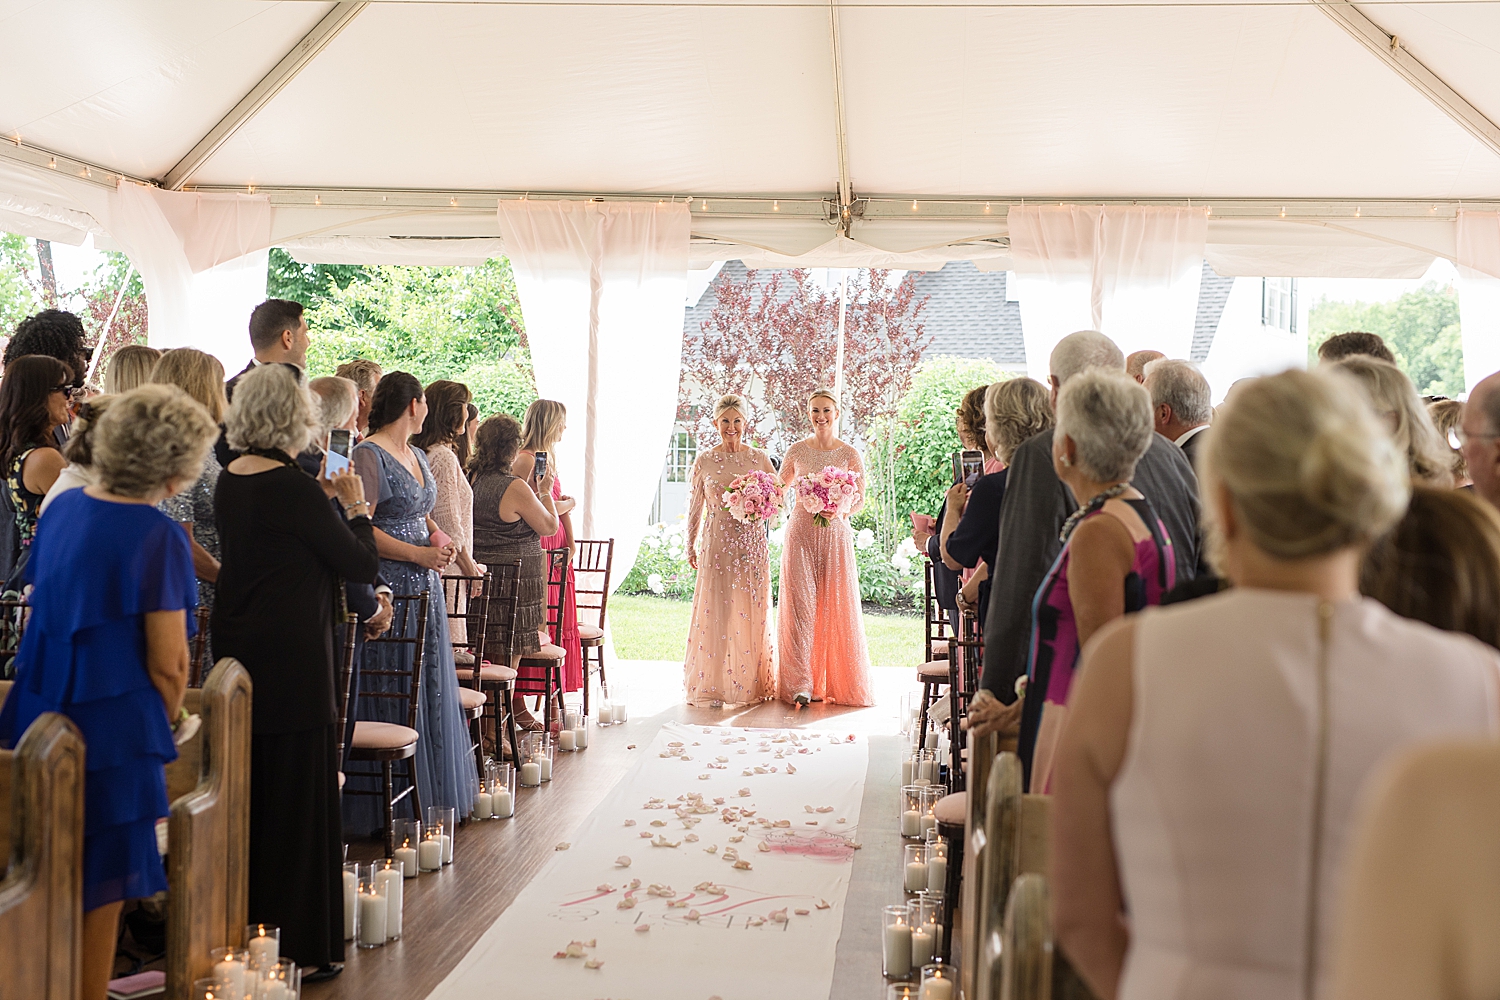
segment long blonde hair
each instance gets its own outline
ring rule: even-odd
[[[520,449],[533,452],[549,450],[560,439],[566,419],[566,407],[556,400],[538,399],[527,408],[522,424]]]
[[[169,350],[162,354],[151,373],[149,382],[176,385],[206,408],[215,423],[221,422],[227,406],[224,389],[224,370],[220,361],[214,356],[193,348],[186,347]]]
[[[105,372],[105,393],[113,395],[128,391],[151,381],[152,370],[163,352],[145,345],[131,344],[119,348],[111,357]]]

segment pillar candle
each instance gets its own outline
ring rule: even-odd
[[[932,963],[934,952],[934,938],[932,934],[930,925],[922,925],[911,929],[911,965],[918,968],[923,965]]]
[[[938,763],[934,760],[922,760],[920,764],[919,772],[918,776],[926,782],[931,783],[937,779],[937,775]]]
[[[915,810],[907,810],[902,813],[901,824],[901,833],[903,837],[910,837],[914,838],[920,836],[920,814]]]
[[[938,735],[936,731],[932,731],[927,734],[924,745],[925,749],[933,750],[937,748],[938,744]]]
[[[512,796],[509,788],[501,788],[493,793],[493,816],[497,818],[510,818],[513,814],[513,805]]]
[[[528,761],[520,766],[519,781],[522,786],[535,786],[541,783],[541,771],[540,764],[535,761]]]
[[[284,983],[278,980],[261,983],[255,995],[260,1000],[291,1000],[293,995],[289,987]]]
[[[926,888],[931,891],[940,892],[945,890],[946,874],[946,857],[929,851],[928,868],[928,882]]]
[[[935,957],[941,955],[943,947],[943,937],[944,929],[942,923],[933,920],[925,925],[925,928],[931,932],[933,937],[933,953]]]
[[[953,981],[946,979],[929,979],[921,984],[919,1000],[953,1000]]]
[[[375,877],[375,885],[384,895],[387,901],[386,934],[387,940],[400,939],[402,932],[403,902],[404,890],[402,873],[398,865],[376,870]]]
[[[356,934],[358,907],[357,903],[358,887],[358,877],[350,871],[343,871],[344,939],[345,941],[353,940]]]
[[[407,843],[395,850],[393,856],[394,860],[402,866],[404,878],[415,878],[418,873],[418,851]]]
[[[279,956],[279,945],[276,938],[268,936],[257,936],[251,938],[247,946],[249,951],[252,965],[258,968],[265,968],[277,963]]]
[[[899,978],[909,975],[911,970],[911,932],[909,926],[904,923],[890,924],[884,928],[883,955],[885,976]]]
[[[422,871],[438,870],[442,864],[442,843],[436,839],[424,839],[419,847],[419,865]]]
[[[907,786],[912,784],[913,774],[913,761],[911,757],[907,755],[901,762],[901,786]]]
[[[586,724],[581,723],[573,730],[577,747],[579,749],[585,749],[588,745],[588,730]]]
[[[442,862],[444,865],[451,864],[453,860],[453,839],[450,835],[445,833],[440,838],[442,853]]]
[[[539,782],[547,782],[552,780],[552,762],[551,757],[547,755],[543,755],[536,760],[539,767]]]
[[[232,998],[239,998],[244,996],[248,991],[245,984],[245,976],[246,970],[243,962],[226,958],[213,966],[213,976],[228,992],[228,996]]]
[[[609,702],[605,702],[600,705],[598,712],[598,724],[604,726],[613,724],[613,709]]]
[[[565,712],[564,729],[569,730],[577,729],[579,725],[579,713],[570,709]]]
[[[370,947],[384,944],[386,940],[388,905],[387,897],[375,892],[359,894],[359,944]]]
[[[928,867],[926,863],[918,861],[905,864],[904,888],[908,892],[918,892],[926,889],[928,884]]]
[[[577,749],[576,735],[572,728],[565,728],[559,734],[559,749],[566,752],[571,752]]]
[[[614,705],[614,719],[615,723],[625,723],[628,719],[628,715],[627,706],[621,702]]]
[[[493,812],[493,797],[491,793],[481,790],[476,796],[472,812],[473,817],[477,820],[489,819]]]
[[[921,818],[918,837],[925,838],[928,832],[935,829],[936,825],[935,816],[931,813],[925,813]]]

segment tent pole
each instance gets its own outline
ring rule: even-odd
[[[847,285],[848,269],[841,269],[835,367],[835,382],[834,391],[839,411],[839,421],[835,432],[842,435],[845,409],[844,392],[845,335],[847,306]]]

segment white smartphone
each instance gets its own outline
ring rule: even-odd
[[[326,452],[325,471],[326,475],[331,476],[335,473],[349,468],[351,464],[349,457],[351,442],[351,432],[346,429],[334,429],[330,431],[328,448]]]

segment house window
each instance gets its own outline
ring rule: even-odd
[[[1263,278],[1263,292],[1262,321],[1263,325],[1292,333],[1296,333],[1297,291],[1295,278],[1269,278]]]
[[[689,482],[692,470],[697,454],[696,438],[692,431],[679,429],[672,435],[667,458],[667,482]]]

